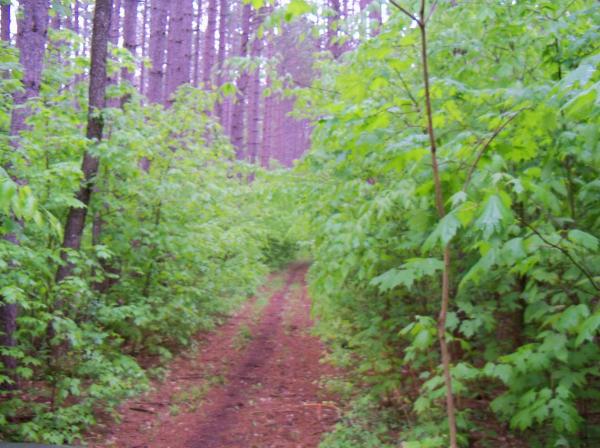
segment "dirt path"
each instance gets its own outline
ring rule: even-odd
[[[154,391],[141,399],[127,403],[121,408],[122,424],[110,425],[95,437],[92,447],[149,448],[316,448],[322,435],[339,419],[336,405],[319,386],[320,379],[334,372],[331,367],[320,363],[324,348],[317,339],[309,334],[311,323],[309,315],[310,302],[306,290],[306,265],[297,264],[272,279],[258,298],[250,302],[235,316],[216,332],[204,338],[201,349],[175,360],[165,381],[155,384]]]

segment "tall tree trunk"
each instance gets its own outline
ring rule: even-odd
[[[258,155],[260,140],[260,103],[261,96],[260,73],[260,65],[252,74],[249,87],[247,135],[248,147],[248,159],[251,163],[255,163]],[[265,11],[262,7],[258,12],[253,15],[252,27],[253,31],[253,38],[250,55],[254,58],[259,58],[261,54],[263,46],[263,39],[259,35],[258,30],[262,23]]]
[[[0,16],[1,14],[0,23],[0,39],[5,42],[10,42],[10,35],[11,13],[11,7],[10,3],[3,3],[0,7]]]
[[[203,58],[203,82],[205,88],[210,89],[211,85],[211,75],[214,63],[215,47],[215,37],[217,13],[217,0],[209,0],[207,14],[207,26],[205,34]]]
[[[141,57],[142,61],[140,69],[140,75],[139,90],[140,94],[144,95],[146,91],[146,66],[145,61],[147,54],[147,46],[146,44],[148,16],[149,9],[148,5],[150,0],[144,0],[144,5],[142,21],[141,34]]]
[[[107,61],[109,34],[111,21],[112,0],[97,0],[93,17],[93,25],[91,47],[91,58],[89,92],[88,118],[86,136],[95,145],[102,140],[103,124],[102,111],[106,106],[107,68]],[[73,265],[68,259],[68,251],[80,249],[87,213],[99,167],[99,159],[86,150],[83,158],[82,167],[83,179],[76,197],[84,206],[70,208],[66,220],[61,256],[63,263],[59,268],[56,275],[56,282],[60,282],[72,274]]]
[[[261,166],[267,168],[271,157],[273,134],[272,136],[273,128],[273,121],[274,95],[272,93],[264,99],[263,118],[263,125],[262,138],[259,153],[260,162]],[[266,47],[266,55],[269,59],[273,57],[273,43],[267,38]],[[267,77],[266,84],[267,89],[271,86],[271,79]]]
[[[151,103],[164,103],[164,95],[165,73],[164,68],[166,52],[166,38],[169,0],[151,0],[150,38],[149,41],[149,54],[151,61],[151,68],[149,72],[148,98]]]
[[[21,7],[17,23],[17,46],[19,50],[19,61],[23,69],[22,88],[13,94],[13,106],[9,131],[11,138],[11,146],[16,149],[19,145],[18,139],[21,132],[27,129],[26,122],[27,117],[33,112],[25,106],[26,102],[39,95],[47,36],[47,31],[49,18],[48,11],[49,6],[47,0],[23,0],[19,3]],[[15,334],[17,327],[18,305],[13,303],[6,303],[3,297],[0,297],[0,346],[11,349],[16,346]],[[2,362],[8,374],[15,382],[9,386],[5,389],[16,389],[18,385],[18,378],[15,371],[17,367],[17,360],[10,355],[2,356]],[[11,37],[9,32],[7,37],[4,32],[4,26],[10,27],[10,19],[5,17],[5,13],[10,13],[10,7],[8,11],[3,8],[3,33],[2,38]],[[7,241],[16,245],[20,244],[18,237],[14,234],[10,234],[5,237]],[[21,183],[20,179],[16,179],[17,183]],[[10,169],[10,165],[5,168]]]
[[[136,55],[137,43],[137,20],[138,0],[124,0],[124,21],[123,26],[124,48],[126,49],[134,56]],[[134,73],[124,68],[122,71],[122,78],[133,85],[134,79]]]
[[[221,87],[223,85],[224,75],[224,65],[226,57],[226,47],[229,12],[228,5],[226,0],[220,0],[219,5],[219,25],[218,29],[219,33],[219,39],[217,61],[217,87]],[[221,100],[216,105],[216,113],[222,126],[226,134],[229,134],[229,130],[225,125],[225,120],[226,100]]]
[[[236,101],[233,107],[233,111],[231,121],[231,139],[236,151],[236,157],[239,161],[245,157],[244,138],[244,114],[249,74],[245,69],[238,78],[237,87]],[[252,8],[251,4],[244,4],[242,18],[242,28],[239,53],[238,54],[239,57],[246,57],[248,54],[248,46]]]
[[[190,82],[192,40],[193,28],[193,4],[192,0],[173,0],[172,7],[170,12],[169,25],[167,55],[167,77],[165,95],[168,104],[173,102],[172,96],[178,87]]]
[[[118,46],[121,29],[121,0],[112,0],[111,22],[109,30],[109,43],[114,49]],[[108,85],[116,85],[118,82],[118,71],[113,72],[108,74]],[[119,107],[119,98],[108,98],[108,107]]]
[[[194,87],[198,87],[200,79],[200,57],[201,53],[200,49],[202,40],[201,24],[202,20],[202,0],[197,0],[197,10],[195,27],[194,46],[193,72],[192,81]]]

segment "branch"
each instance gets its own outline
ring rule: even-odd
[[[389,0],[392,5],[394,6],[411,19],[421,25],[421,21],[418,19],[411,13],[399,4],[394,0]]]
[[[483,155],[492,142],[506,127],[509,123],[517,117],[520,113],[527,108],[524,108],[519,110],[505,121],[504,123],[499,126],[481,148],[477,155],[477,156],[470,168],[462,190],[465,192],[472,178],[472,176],[477,166]]]
[[[437,7],[438,0],[435,0],[432,5],[426,19],[425,18],[425,23],[427,23],[428,22],[435,11]]]
[[[566,256],[572,263],[589,281],[596,291],[600,291],[600,286],[596,284],[593,276],[585,267],[575,260],[568,250],[557,244],[555,244],[547,240],[540,232],[527,222],[521,218],[518,218],[521,223],[523,224],[539,237],[543,242],[549,246],[558,250]]]

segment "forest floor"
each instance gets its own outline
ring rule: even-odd
[[[317,447],[321,438],[339,419],[339,411],[334,398],[320,386],[321,380],[335,373],[334,368],[321,362],[325,349],[317,338],[311,335],[310,302],[307,292],[305,279],[307,268],[306,264],[293,264],[285,271],[272,275],[259,294],[215,332],[198,336],[197,348],[173,360],[164,380],[153,383],[152,391],[122,405],[119,410],[122,417],[120,423],[105,424],[87,439],[91,447],[148,448],[305,448]]]

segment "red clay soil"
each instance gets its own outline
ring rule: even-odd
[[[89,440],[91,447],[164,448],[316,448],[323,434],[329,430],[339,417],[334,398],[319,388],[319,380],[335,372],[332,367],[320,362],[325,350],[318,339],[309,334],[312,323],[309,316],[310,302],[306,290],[306,265],[292,265],[284,274],[286,284],[272,295],[261,311],[259,302],[250,302],[226,324],[214,333],[208,336],[197,353],[176,359],[172,364],[166,380],[155,385],[152,393],[121,406],[122,423],[107,426]]]

